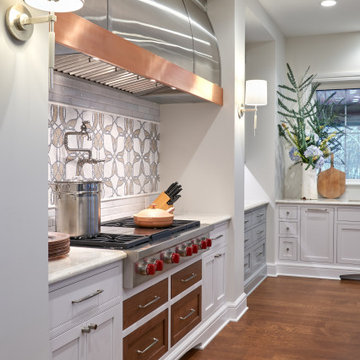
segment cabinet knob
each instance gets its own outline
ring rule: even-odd
[[[286,230],[289,231],[291,229],[288,227],[286,227]]]
[[[83,333],[90,333],[91,329],[88,327],[84,327],[86,328],[82,328],[81,331]]]
[[[288,248],[286,248],[286,250],[288,253],[290,249]]]
[[[286,211],[286,215],[289,215],[291,213],[288,211]]]

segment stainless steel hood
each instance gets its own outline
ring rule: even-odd
[[[60,72],[92,81],[140,96],[159,103],[202,101],[206,100],[222,104],[222,90],[220,86],[220,60],[216,38],[205,10],[206,2],[201,0],[87,0],[83,9],[77,14],[109,31],[100,33],[105,43],[126,46],[121,50],[113,48],[120,56],[131,58],[136,62],[136,56],[143,65],[126,67],[122,59],[115,59],[112,54],[105,58],[104,44],[101,44],[102,49],[94,45],[80,44],[80,36],[85,41],[91,41],[92,34],[80,34],[86,29],[77,29],[75,39],[71,39],[70,29],[64,31],[64,27],[72,25],[73,30],[84,23],[73,17],[61,13],[56,28],[56,39],[58,43],[70,47],[70,51],[62,46],[57,46],[55,69]],[[215,89],[216,94],[221,92],[221,100],[213,100],[213,95],[209,93]],[[114,34],[125,42],[115,43]],[[87,24],[88,30],[101,32],[97,29]],[[127,46],[126,42],[136,43],[136,47]],[[136,51],[139,46],[144,52]],[[143,60],[149,54],[150,58],[146,61]],[[134,48],[136,54],[129,54]],[[204,87],[203,95],[200,87]],[[185,79],[178,81],[180,76]],[[195,92],[192,91],[196,82]]]

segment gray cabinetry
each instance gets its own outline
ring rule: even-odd
[[[265,251],[266,245],[266,215],[267,205],[263,205],[247,211],[246,210],[244,218],[244,268],[245,292],[248,294],[265,278],[267,273],[266,268],[266,255]]]

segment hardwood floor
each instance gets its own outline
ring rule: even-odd
[[[360,282],[352,281],[325,280],[290,277],[279,277],[277,278],[268,278],[248,297],[248,305],[249,309],[239,322],[230,322],[203,351],[192,350],[180,360],[229,360],[233,359],[250,360],[360,360]]]

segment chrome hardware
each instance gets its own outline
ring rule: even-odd
[[[217,254],[213,257],[217,258],[222,257],[222,254]]]
[[[249,241],[249,239],[245,239],[245,243]]]
[[[195,278],[196,278],[197,274],[196,273],[192,273],[190,277],[186,279],[181,279],[181,282],[185,283]]]
[[[264,232],[264,230],[260,230],[262,231],[257,231],[256,235],[257,234],[265,233]]]
[[[96,330],[98,327],[98,325],[96,324],[89,324],[88,328],[91,330]]]
[[[326,212],[327,214],[328,210],[329,209],[322,208],[310,208],[305,210],[307,211],[305,212]]]
[[[260,213],[262,214],[258,214],[257,217],[261,217],[265,215],[264,213]]]
[[[288,211],[286,211],[286,215],[289,215],[291,213]]]
[[[286,251],[289,252],[291,250],[288,248],[286,248]]]
[[[160,339],[154,338],[153,339],[153,343],[152,343],[147,347],[143,350],[137,350],[138,355],[139,354],[143,354],[151,348],[160,341],[158,340]]]
[[[157,296],[155,296],[153,300],[144,305],[138,305],[139,310],[140,309],[144,309],[148,307],[153,304],[159,300],[160,300],[161,297]]]
[[[82,331],[80,332],[85,333],[90,333],[91,331],[92,330],[88,327],[86,327],[80,330]]]
[[[245,220],[244,222],[245,224],[249,222],[249,220]]]
[[[291,229],[288,227],[286,227],[286,230],[289,231]]]
[[[262,253],[264,252],[261,252],[257,254],[256,257],[258,257],[264,254]]]
[[[217,240],[224,236],[225,235],[221,234],[216,237],[211,240]]]
[[[101,289],[99,290],[98,290],[94,293],[86,296],[80,299],[76,300],[72,300],[72,304],[75,304],[80,303],[96,296],[104,292],[105,291]]]
[[[182,316],[178,318],[181,320],[185,320],[190,317],[193,313],[195,313],[196,310],[192,309],[191,309],[189,313],[190,314],[185,315],[187,316],[182,317]]]

